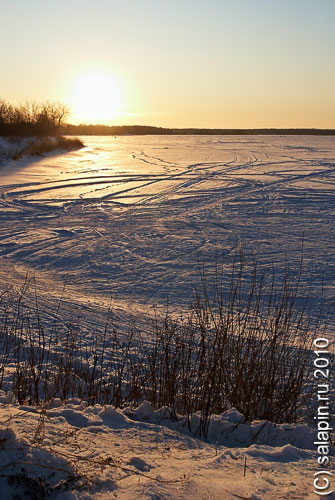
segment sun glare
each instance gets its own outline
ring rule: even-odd
[[[121,102],[120,90],[112,76],[108,74],[88,74],[81,77],[77,83],[72,101],[72,116],[74,120],[83,123],[108,123],[112,122],[116,115],[120,106]]]

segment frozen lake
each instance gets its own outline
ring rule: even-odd
[[[303,236],[306,273],[304,277],[306,283],[312,283],[312,295],[320,297],[323,283],[327,304],[334,309],[335,271],[335,158],[334,137],[286,136],[133,136],[129,137],[83,137],[85,149],[65,154],[12,162],[0,168],[0,278],[4,283],[19,282],[29,269],[39,277],[46,299],[58,294],[66,279],[69,300],[91,306],[114,297],[120,311],[137,311],[167,302],[178,307],[189,303],[193,283],[197,281],[197,262],[212,263],[217,253],[227,252],[227,263],[242,243],[247,252],[253,250],[262,264],[274,263],[281,269],[286,257],[289,262],[299,261]]]

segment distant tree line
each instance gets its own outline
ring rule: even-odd
[[[54,103],[47,101],[43,103],[28,102],[16,106],[9,103],[4,100],[0,100],[0,135],[5,136],[31,136],[58,135],[65,119],[69,116],[69,110],[64,104],[58,103]]]
[[[167,128],[151,126],[137,125],[113,126],[98,124],[85,124],[75,125],[65,123],[71,114],[68,107],[62,103],[46,101],[42,103],[28,102],[18,105],[13,105],[0,98],[0,136],[21,136],[72,135],[182,135],[335,135],[335,129],[295,129],[291,128],[283,129],[268,128],[256,129],[220,129],[198,128]]]
[[[149,126],[137,125],[111,126],[99,124],[95,125],[89,124],[83,124],[77,125],[67,124],[61,127],[62,134],[67,135],[113,135],[117,136],[128,135],[335,135],[335,129],[295,129],[291,128],[283,129],[268,128],[258,129],[210,129],[206,128],[202,129],[196,128],[168,128]]]

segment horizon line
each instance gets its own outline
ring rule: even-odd
[[[301,134],[303,133],[314,134],[335,135],[335,128],[300,127],[268,127],[246,128],[238,127],[228,128],[191,127],[167,127],[152,125],[143,125],[139,124],[127,125],[108,125],[99,123],[95,124],[90,123],[86,124],[85,123],[75,124],[69,123],[63,125],[62,129],[66,131],[67,128],[80,129],[78,128],[91,129],[95,129],[99,128],[111,132],[114,130],[114,135],[118,135],[117,131],[136,131],[143,134],[148,134],[148,132],[157,132],[174,135],[181,134],[185,134],[186,135],[192,133],[201,135],[212,134],[222,134],[226,135],[231,134],[259,134],[263,133],[276,134],[290,133],[291,134]]]

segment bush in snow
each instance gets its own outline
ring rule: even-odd
[[[246,422],[259,419],[268,420],[276,423],[297,421],[311,398],[310,375],[310,350],[314,337],[321,328],[319,320],[307,312],[307,292],[300,287],[301,266],[294,272],[287,270],[282,280],[277,280],[274,272],[260,273],[256,261],[249,267],[241,256],[226,274],[223,267],[217,269],[215,282],[210,290],[202,271],[202,290],[196,290],[188,317],[181,320],[174,318],[167,312],[165,317],[148,326],[149,335],[145,337],[135,327],[122,335],[113,323],[113,311],[109,311],[104,328],[95,332],[83,334],[79,324],[67,322],[62,319],[59,305],[55,304],[54,320],[51,324],[42,318],[38,302],[29,300],[29,279],[19,293],[3,293],[0,298],[0,389],[11,390],[20,403],[33,404],[56,398],[63,400],[77,396],[91,404],[100,403],[117,407],[134,406],[146,400],[155,408],[168,407],[170,419],[177,419],[177,413],[186,415],[186,422],[190,429],[193,414],[199,415],[198,435],[208,435],[211,414],[219,414],[231,407],[236,408]]]

